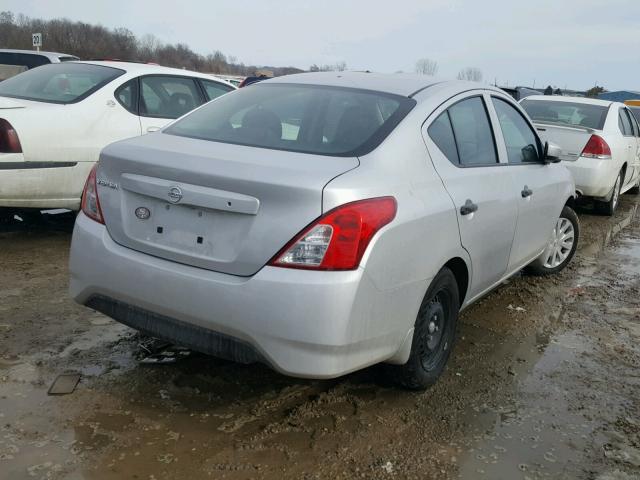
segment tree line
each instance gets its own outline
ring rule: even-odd
[[[103,26],[65,19],[42,20],[14,14],[9,11],[1,11],[0,16],[0,48],[26,49],[32,50],[31,34],[41,32],[43,37],[43,50],[60,52],[77,56],[82,59],[115,59],[155,63],[165,66],[188,69],[203,72],[236,75],[252,75],[259,69],[272,71],[275,76],[303,72],[293,67],[281,67],[246,65],[237,61],[236,57],[226,55],[219,50],[215,50],[206,55],[197,53],[184,43],[170,44],[164,43],[151,34],[138,37],[126,28],[116,28],[110,29]]]

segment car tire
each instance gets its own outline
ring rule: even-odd
[[[623,180],[623,171],[621,170],[617,178],[612,191],[611,198],[607,201],[596,201],[595,204],[596,210],[600,213],[604,215],[611,216],[614,214],[617,207],[619,203],[620,191],[622,186]]]
[[[423,390],[433,385],[441,375],[444,370],[454,343],[458,315],[460,306],[458,286],[454,275],[450,269],[445,267],[440,270],[431,283],[420,307],[415,324],[410,355],[406,364],[397,366],[388,365],[387,373],[394,382],[405,388],[413,390]]]
[[[580,233],[580,225],[578,217],[574,210],[568,206],[564,206],[554,228],[551,239],[544,252],[526,268],[527,273],[540,276],[548,275],[556,273],[564,269],[574,256],[578,244]]]
[[[628,190],[628,193],[636,195],[640,193],[640,179],[637,184],[635,186]]]
[[[7,224],[13,222],[14,216],[14,211],[8,208],[0,208],[0,224]]]

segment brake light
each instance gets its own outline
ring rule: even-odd
[[[381,228],[389,223],[395,218],[397,207],[395,197],[380,197],[349,203],[338,207],[326,213],[306,228],[282,249],[268,264],[272,266],[291,268],[323,270],[352,270],[357,268],[371,239]]]
[[[590,158],[605,159],[611,159],[611,151],[609,146],[605,140],[601,137],[597,135],[593,134],[588,141],[583,150],[581,154],[582,157]]]
[[[0,153],[22,153],[21,143],[20,142],[17,133],[11,124],[7,120],[0,118]]]
[[[98,196],[96,178],[96,173],[98,165],[97,162],[91,170],[86,182],[82,195],[81,208],[84,214],[90,218],[104,225],[104,219],[102,213]]]

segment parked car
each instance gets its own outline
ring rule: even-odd
[[[239,87],[242,82],[246,77],[245,76],[231,75],[226,75],[210,74],[212,77],[221,79],[232,84],[233,85],[237,87]]]
[[[248,76],[243,79],[238,86],[238,88],[242,88],[247,86],[253,84],[266,80],[270,78],[265,75],[262,75],[258,76]]]
[[[507,93],[516,100],[520,100],[529,96],[536,95],[540,95],[540,91],[536,90],[527,87],[523,87],[517,86],[519,87],[498,87]]]
[[[527,265],[537,275],[558,272],[572,259],[578,241],[579,222],[571,206],[575,190],[569,171],[553,158],[554,147],[544,146],[523,110],[504,91],[484,85],[457,81],[433,83],[426,77],[345,72],[293,75],[265,81],[216,100],[154,134],[112,144],[104,149],[86,184],[73,235],[70,264],[72,298],[140,331],[211,354],[241,362],[261,361],[288,375],[319,378],[336,377],[379,362],[389,362],[393,377],[408,388],[427,388],[442,372],[452,349],[459,310],[468,306]]]
[[[640,128],[636,119],[629,109],[622,103],[586,98],[538,96],[530,96],[520,102],[529,115],[543,138],[558,145],[562,150],[561,158],[574,176],[578,194],[596,199],[596,206],[603,214],[612,215],[617,207],[620,194],[628,191],[638,193],[640,182]]]
[[[19,208],[63,208],[78,210],[84,183],[102,148],[112,142],[156,130],[198,106],[236,88],[226,82],[213,79],[209,75],[151,65],[117,62],[70,62],[43,66],[26,72],[0,83],[0,207]]]
[[[24,71],[40,66],[52,63],[58,63],[79,60],[76,56],[61,53],[26,50],[4,49],[0,49],[0,81],[4,80]]]

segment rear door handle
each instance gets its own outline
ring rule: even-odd
[[[464,216],[475,212],[478,210],[478,206],[469,199],[467,199],[464,205],[460,207],[460,214]]]
[[[525,185],[524,189],[521,192],[522,198],[526,198],[532,195],[533,195],[533,191],[527,186]]]

